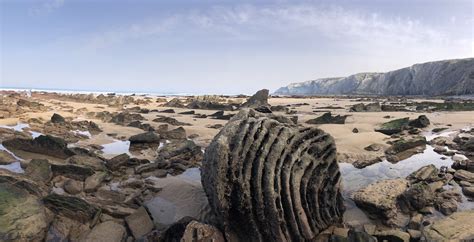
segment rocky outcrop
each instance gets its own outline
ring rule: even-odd
[[[461,59],[438,61],[419,64],[397,70],[384,73],[360,73],[346,77],[332,78],[325,78],[299,83],[290,84],[289,86],[280,88],[274,92],[278,95],[321,95],[344,94],[366,94],[389,95],[461,95],[474,93],[474,58],[468,58],[466,59]]]
[[[257,108],[263,106],[268,106],[268,100],[269,90],[265,89],[261,89],[263,90],[260,90],[252,96],[243,104],[242,103],[242,107],[253,108]]]
[[[423,233],[427,240],[428,241],[472,241],[474,238],[474,228],[473,224],[474,218],[474,210],[468,210],[470,211],[457,212],[445,218],[435,221],[431,226],[425,227]]]
[[[224,229],[226,238],[231,241],[279,241],[283,240],[294,241],[311,240],[330,225],[341,221],[344,209],[340,184],[341,177],[336,159],[335,145],[332,137],[318,128],[297,128],[290,119],[280,116],[259,114],[252,110],[242,110],[222,129],[206,150],[202,170],[202,183],[209,200],[210,205]]]
[[[42,135],[32,140],[28,139],[16,138],[4,141],[3,144],[6,147],[11,150],[19,150],[46,155],[63,159],[65,159],[75,154],[67,146],[67,142],[60,138],[47,135]]]

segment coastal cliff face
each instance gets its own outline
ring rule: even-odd
[[[357,94],[394,95],[459,95],[474,94],[474,58],[465,59],[447,60],[417,64],[397,70],[384,73],[360,73],[346,77],[332,78],[324,78],[298,83],[294,83],[278,89],[273,93],[276,95],[312,95]]]

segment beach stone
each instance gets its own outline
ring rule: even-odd
[[[83,223],[85,223],[93,219],[99,210],[81,198],[75,197],[56,194],[50,194],[42,199],[46,207],[55,212],[63,215],[71,219],[73,219]]]
[[[409,175],[407,178],[409,180],[413,183],[419,182],[422,181],[428,182],[432,182],[440,180],[440,177],[438,176],[439,172],[438,168],[432,164],[421,167],[417,170]]]
[[[65,123],[65,121],[64,117],[56,113],[54,113],[51,118],[52,119],[50,119],[52,123]]]
[[[474,210],[468,210],[466,211],[458,212],[454,213],[447,217],[437,220],[433,221],[432,225],[424,228],[423,233],[427,241],[468,241],[474,239]]]
[[[464,186],[462,189],[463,194],[465,194],[465,195],[470,197],[474,197],[474,186]]]
[[[218,224],[222,224],[226,238],[231,241],[235,240],[246,241],[252,240],[263,241],[288,240],[311,240],[330,225],[341,221],[344,208],[340,184],[340,174],[336,159],[336,152],[333,138],[321,130],[314,128],[298,128],[291,120],[277,115],[257,113],[253,110],[244,109],[231,119],[213,140],[206,150],[202,168],[202,183],[211,207],[216,215]],[[325,201],[325,207],[313,206],[318,201]]]
[[[25,175],[26,175],[32,179],[46,183],[50,181],[52,177],[52,174],[51,167],[48,160],[42,159],[32,159],[28,164],[27,168],[25,170]]]
[[[69,157],[66,161],[67,163],[80,165],[89,167],[95,170],[103,170],[105,169],[104,162],[103,160],[97,157],[90,156],[86,155],[76,155]]]
[[[75,195],[81,192],[82,190],[83,185],[81,182],[71,179],[69,179],[64,182],[64,184],[63,189],[68,193],[74,195]]]
[[[322,115],[316,118],[307,120],[306,123],[309,124],[344,124],[346,119],[349,115],[338,115],[332,116],[331,112],[327,112]]]
[[[409,118],[407,117],[405,118],[403,118],[394,120],[381,124],[380,127],[376,128],[375,131],[378,132],[388,135],[391,135],[399,133],[407,127],[409,122]]]
[[[143,207],[138,208],[133,214],[125,218],[125,220],[131,232],[135,239],[138,239],[144,236],[152,231],[154,227],[154,225],[145,208]]]
[[[183,122],[181,122],[174,118],[170,117],[162,116],[160,116],[156,118],[151,121],[161,123],[166,123],[175,126],[191,126],[191,124]]]
[[[93,169],[89,167],[85,166],[69,164],[51,164],[51,170],[53,174],[53,176],[64,176],[73,179],[83,181],[88,177],[94,174],[95,173]]]
[[[85,240],[87,242],[119,242],[123,241],[126,235],[126,230],[124,226],[112,221],[106,221],[95,226],[92,230],[87,236]]]
[[[410,234],[407,233],[399,230],[393,229],[389,230],[386,230],[376,231],[374,235],[377,239],[379,241],[384,241],[409,242],[410,240]]]
[[[0,241],[43,241],[50,221],[47,211],[40,201],[40,197],[46,194],[41,185],[23,175],[0,169]]]
[[[117,170],[122,166],[126,165],[130,159],[130,157],[128,154],[124,153],[119,155],[118,155],[106,161],[106,165],[109,169],[113,171]]]
[[[380,219],[385,224],[390,226],[403,227],[408,223],[408,218],[400,209],[397,205],[397,198],[403,194],[408,187],[408,181],[404,179],[391,179],[389,180],[382,180],[371,184],[355,192],[352,197],[357,206],[367,212],[369,216]]]
[[[177,128],[172,130],[166,131],[160,133],[162,139],[171,140],[186,140],[186,132],[184,128],[183,127],[179,127]]]
[[[221,242],[225,242],[226,240],[224,238],[223,234],[215,227],[211,225],[205,224],[195,221],[191,221],[186,227],[184,231],[180,241],[183,242],[206,241]]]
[[[474,183],[474,173],[464,170],[457,170],[454,174],[454,178],[461,181],[466,181],[472,183]]]
[[[0,150],[0,165],[7,165],[12,163],[17,162],[17,159],[11,154],[6,151],[2,150]]]
[[[460,169],[465,170],[470,172],[474,172],[474,160],[460,160],[453,162],[453,163],[451,167],[454,169],[458,170]]]
[[[160,136],[154,132],[152,131],[148,131],[150,132],[147,132],[131,136],[129,139],[129,140],[131,144],[142,143],[159,143],[160,141]]]
[[[252,96],[243,104],[242,103],[242,107],[251,108],[257,108],[262,106],[266,106],[270,105],[268,103],[269,90],[265,89],[262,89],[257,92]]]
[[[424,128],[430,125],[430,121],[429,120],[426,116],[427,115],[420,115],[419,117],[413,120],[410,120],[408,124],[409,126],[419,128]]]
[[[55,137],[48,135],[41,135],[33,140],[30,139],[16,138],[4,141],[3,140],[3,145],[10,150],[20,150],[29,152],[34,153],[42,154],[58,158],[65,159],[75,154],[67,146],[67,142],[61,138]]]
[[[95,192],[101,184],[105,179],[107,175],[105,172],[98,172],[86,178],[86,179],[84,183],[84,191],[88,193],[93,192]]]
[[[421,227],[423,219],[423,215],[421,214],[417,214],[413,216],[412,216],[410,220],[408,225],[406,226],[410,229],[415,230],[419,230]]]
[[[398,198],[398,202],[402,204],[401,207],[408,209],[410,211],[416,211],[421,209],[427,206],[432,206],[434,202],[434,193],[427,184],[423,182],[418,182],[420,183],[411,184],[408,189],[403,192]]]

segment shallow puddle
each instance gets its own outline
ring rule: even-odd
[[[129,151],[130,145],[130,141],[115,140],[111,143],[105,144],[102,145],[103,149],[102,150],[105,155],[117,155],[125,153],[129,155],[131,155],[131,153]]]

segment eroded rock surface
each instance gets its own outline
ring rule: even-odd
[[[336,159],[335,144],[331,136],[316,128],[297,128],[290,119],[279,116],[259,114],[252,110],[241,110],[221,131],[206,150],[203,165],[202,182],[211,207],[216,214],[220,224],[224,227],[225,235],[228,240],[245,241],[298,241],[312,239],[331,224],[340,222],[344,209],[342,201],[340,182],[341,177]]]

